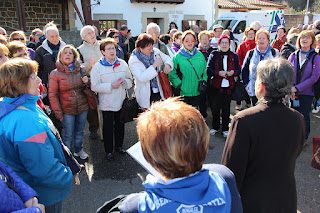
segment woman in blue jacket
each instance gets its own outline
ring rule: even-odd
[[[13,59],[0,66],[0,97],[4,97],[0,104],[0,160],[10,167],[25,182],[39,194],[39,202],[45,204],[47,212],[62,212],[62,200],[69,194],[72,183],[72,173],[66,162],[61,146],[55,135],[57,131],[50,120],[36,103],[40,97],[39,90],[39,85],[41,81],[37,75],[37,70],[38,66],[36,62],[25,59]]]

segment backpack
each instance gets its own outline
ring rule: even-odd
[[[249,51],[248,59],[246,60],[250,61],[253,55],[255,48],[250,50]],[[273,49],[272,47],[271,52],[274,58],[276,56],[276,52],[274,48]]]

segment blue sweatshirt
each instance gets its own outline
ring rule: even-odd
[[[72,184],[72,174],[66,163],[62,149],[60,145],[52,131],[52,122],[44,113],[40,107],[36,103],[40,96],[33,96],[26,94],[16,98],[11,98],[5,97],[0,103],[0,160],[10,167],[25,182],[39,194],[39,203],[49,206],[57,203],[61,201],[69,194]],[[28,109],[15,109],[21,105]]]

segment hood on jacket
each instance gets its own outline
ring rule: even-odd
[[[59,61],[57,61],[56,64],[57,69],[62,72],[64,72],[69,75],[71,72],[68,66],[67,66],[63,64]],[[80,63],[79,61],[75,61],[75,63],[74,68],[72,72],[75,73],[81,72],[80,71]]]
[[[0,103],[0,120],[5,116],[14,110],[21,105],[23,105],[32,95],[26,93],[24,94],[14,98],[9,98],[5,97]],[[38,100],[40,97],[39,95]]]
[[[181,178],[170,180],[165,183],[157,182],[158,181],[153,182],[148,180],[144,182],[145,190],[146,191],[145,196],[140,197],[139,206],[140,210],[146,209],[148,213],[152,211],[163,212],[168,212],[168,209],[172,210],[176,208],[175,212],[182,208],[186,208],[189,206],[194,206],[191,208],[199,208],[205,210],[202,212],[230,212],[231,206],[231,196],[230,191],[224,179],[218,174],[208,170],[202,169],[202,170],[185,178]]]
[[[42,44],[41,46],[48,52],[51,54],[53,54],[53,52],[49,46],[48,44],[48,40],[46,39],[45,39]],[[62,38],[58,39],[60,40],[60,44],[59,51],[67,44],[60,39]]]

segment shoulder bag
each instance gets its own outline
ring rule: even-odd
[[[92,110],[96,110],[99,103],[99,101],[97,95],[92,91],[88,85],[84,85],[83,87],[83,91],[87,98],[87,99],[89,106]],[[83,71],[81,67],[80,70],[81,77],[84,77]]]
[[[127,88],[126,90],[126,97],[123,102],[123,104],[121,110],[120,118],[120,122],[125,123],[127,123],[133,121],[135,117],[136,119],[138,116],[139,110],[139,106],[134,95],[134,91],[130,98]]]
[[[199,84],[198,87],[198,91],[201,93],[205,93],[207,88],[207,84],[206,81],[200,79],[193,65],[190,61],[191,60],[187,59],[188,61],[191,65],[198,79]]]

